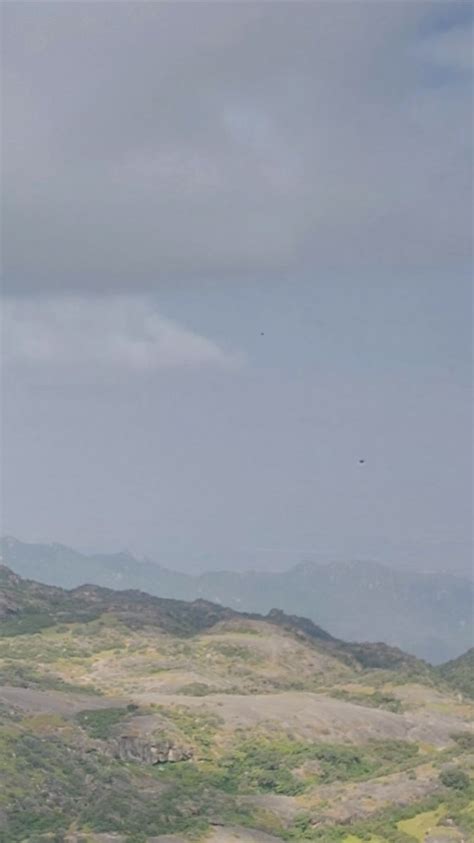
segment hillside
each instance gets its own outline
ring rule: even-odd
[[[474,751],[471,725],[473,710],[430,666],[387,645],[351,645],[333,637],[311,621],[276,610],[265,616],[241,613],[201,600],[191,603],[154,597],[138,591],[115,591],[88,585],[68,591],[24,580],[4,566],[0,570],[0,840],[4,843],[61,843],[183,843],[197,838],[214,843],[272,843],[301,840],[347,843],[412,843],[416,841],[460,841],[471,839]]]
[[[266,613],[276,606],[288,613],[311,618],[339,639],[359,641],[384,641],[435,664],[457,657],[472,645],[473,584],[467,580],[445,574],[395,570],[379,564],[366,562],[319,565],[311,563],[300,564],[285,573],[242,572],[210,572],[197,576],[191,576],[161,567],[148,560],[139,560],[128,553],[85,555],[61,545],[28,544],[6,536],[1,543],[1,553],[4,563],[22,576],[67,588],[73,588],[87,582],[110,588],[137,589],[160,596],[188,600],[201,598],[243,611]]]
[[[438,668],[439,675],[447,682],[467,696],[474,699],[474,648],[470,648],[468,651],[456,659],[448,662]]]

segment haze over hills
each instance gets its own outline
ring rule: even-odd
[[[284,573],[214,571],[194,576],[170,570],[147,560],[138,559],[128,553],[86,555],[60,544],[41,544],[25,543],[11,537],[1,539],[1,553],[4,563],[22,576],[66,588],[73,588],[87,582],[110,588],[139,589],[159,596],[188,600],[202,598],[242,611],[266,613],[276,607],[289,613],[306,616],[330,631],[335,637],[357,641],[383,641],[435,664],[456,658],[472,645],[473,584],[469,580],[445,573],[425,573],[395,569],[373,562],[336,562],[325,565],[305,562]]]
[[[309,840],[321,843],[416,843],[466,843],[472,830],[473,760],[472,707],[468,697],[458,692],[456,670],[449,675],[385,644],[350,644],[336,639],[310,621],[275,610],[266,615],[246,614],[200,599],[191,603],[156,597],[137,591],[116,591],[88,584],[69,591],[23,579],[5,566],[0,566],[0,838],[3,843],[186,843],[197,839],[211,843],[274,843]]]

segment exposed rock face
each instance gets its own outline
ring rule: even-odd
[[[14,618],[17,614],[17,608],[13,600],[6,595],[0,594],[0,620],[5,620],[7,621]]]
[[[112,752],[115,757],[123,761],[133,761],[149,765],[154,765],[189,760],[192,756],[191,750],[177,746],[165,738],[161,739],[147,739],[133,735],[122,735],[113,741]]]
[[[21,583],[21,578],[15,574],[7,567],[0,562],[0,620],[8,620],[15,616],[18,610],[17,604],[12,593],[8,589],[13,589]]]

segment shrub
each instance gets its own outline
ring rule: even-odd
[[[474,750],[474,733],[468,732],[459,732],[451,735],[452,740],[454,740],[460,748],[467,751]]]
[[[442,784],[446,787],[452,788],[456,790],[465,790],[469,788],[470,784],[470,778],[464,771],[459,768],[452,768],[441,771],[439,778]]]

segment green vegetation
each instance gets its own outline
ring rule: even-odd
[[[27,664],[11,662],[5,662],[0,668],[0,685],[10,685],[16,687],[24,687],[37,688],[43,690],[56,690],[66,692],[75,692],[97,696],[101,696],[101,691],[90,684],[86,685],[78,685],[65,681],[60,677],[53,674],[37,670]]]
[[[283,735],[278,737],[262,737],[254,736],[241,740],[225,755],[216,759],[212,768],[214,780],[222,790],[233,793],[265,793],[269,792],[294,796],[302,793],[311,785],[318,783],[325,784],[337,781],[365,780],[376,773],[380,774],[398,769],[418,754],[418,747],[408,743],[391,741],[384,742],[376,741],[363,748],[333,744],[303,742]],[[307,762],[317,762],[317,771],[305,776],[296,776],[294,771],[303,766]]]
[[[464,751],[474,751],[474,732],[461,732],[459,733],[455,733],[451,735],[451,739]]]
[[[399,699],[389,694],[376,691],[369,694],[350,692],[338,689],[329,691],[333,697],[365,706],[384,709],[396,713],[403,711],[403,705]]]
[[[43,612],[38,612],[33,609],[31,610],[26,610],[22,615],[3,622],[0,629],[0,637],[13,637],[19,635],[29,635],[34,634],[54,625],[54,621],[50,614]]]
[[[467,790],[470,786],[470,778],[464,771],[458,768],[452,768],[441,771],[440,775],[440,782],[446,787],[461,791]]]
[[[248,647],[239,645],[234,643],[219,642],[211,643],[212,650],[228,659],[235,660],[257,664],[262,662],[262,658]]]
[[[408,835],[421,843],[425,840],[425,836],[428,831],[437,825],[439,821],[444,815],[446,808],[442,804],[441,806],[433,810],[419,813],[408,819],[402,820],[397,823],[397,828]]]
[[[291,841],[309,840],[318,843],[345,843],[359,841],[366,843],[413,843],[419,839],[420,831],[444,823],[448,818],[455,822],[461,833],[467,835],[474,829],[472,822],[472,792],[468,794],[455,794],[446,798],[439,796],[433,796],[405,807],[394,807],[379,811],[368,820],[357,820],[351,823],[349,832],[347,824],[336,824],[329,826],[319,827],[313,823],[311,816],[307,814],[301,814],[283,834],[285,839]]]
[[[362,780],[377,771],[399,768],[417,752],[416,747],[398,742],[375,742],[362,749],[339,745],[309,744],[283,735],[276,737],[241,738],[223,754],[212,749],[212,742],[220,723],[217,719],[183,710],[167,708],[159,711],[198,745],[208,750],[208,760],[170,764],[152,768],[116,761],[108,754],[88,751],[81,734],[106,741],[119,723],[135,714],[136,710],[110,708],[83,711],[71,722],[49,716],[39,720],[33,733],[29,723],[4,722],[0,735],[0,810],[6,816],[3,843],[18,843],[31,834],[64,834],[73,820],[79,829],[122,833],[127,835],[179,833],[205,831],[211,818],[219,817],[220,821],[264,828],[274,822],[241,801],[241,795],[273,793],[291,795],[303,793],[315,780],[323,782]],[[313,778],[300,778],[294,771],[308,761],[318,761],[318,766]],[[278,832],[294,840],[296,832],[280,827]]]
[[[207,754],[212,747],[218,728],[221,723],[220,719],[215,715],[206,713],[201,711],[197,712],[193,712],[183,706],[168,707],[162,706],[155,706],[155,710],[159,712],[175,726],[198,750]]]
[[[105,740],[113,734],[114,727],[125,719],[130,716],[130,712],[125,708],[106,708],[102,709],[94,709],[81,711],[77,716],[77,721],[88,733],[92,738]]]
[[[84,753],[72,737],[66,742],[57,736],[45,738],[27,732],[4,736],[0,761],[2,832],[1,843],[14,843],[28,839],[31,835],[58,834],[61,841],[73,821],[80,829],[136,835],[206,830],[210,818],[218,813],[227,820],[250,823],[251,812],[237,807],[235,800],[218,787],[216,776],[192,763],[170,765],[158,772],[137,766],[130,767],[98,753]]]
[[[191,696],[206,696],[211,693],[213,693],[213,689],[208,685],[204,683],[198,682],[193,682],[185,685],[180,688],[178,692],[181,694]]]
[[[474,699],[474,648],[472,648],[458,658],[440,666],[437,670],[439,676],[447,682],[454,688],[458,690],[467,697]]]
[[[447,680],[413,658],[383,645],[346,645],[331,638],[310,622],[274,611],[269,619],[241,616],[199,600],[192,605],[131,593],[86,587],[70,593],[22,581],[0,567],[6,618],[0,618],[0,683],[9,686],[0,705],[0,843],[63,843],[70,831],[89,843],[100,833],[121,835],[130,843],[143,843],[159,834],[204,835],[212,824],[237,825],[268,832],[286,841],[310,840],[323,843],[414,843],[428,823],[451,821],[467,839],[474,839],[474,812],[471,807],[474,736],[468,731],[469,705],[448,690]],[[371,739],[371,735],[408,736],[410,740]],[[102,693],[98,708],[83,693]],[[413,740],[418,728],[427,741],[419,747]],[[446,722],[452,722],[451,743],[446,732]],[[406,703],[399,702],[403,682]]]

